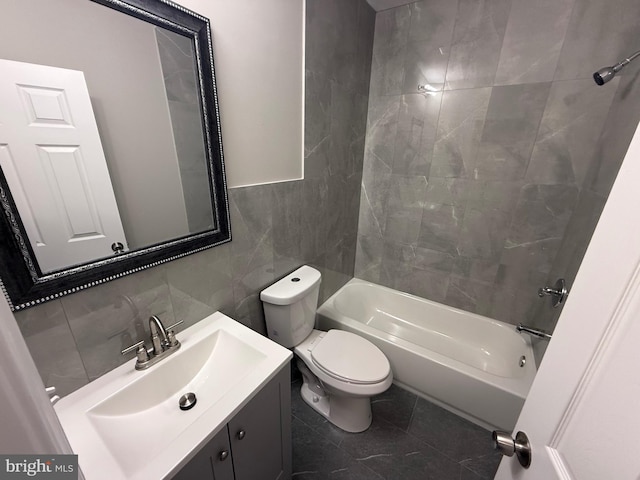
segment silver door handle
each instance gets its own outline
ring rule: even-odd
[[[517,432],[515,441],[508,432],[500,431],[493,431],[492,435],[494,443],[494,448],[503,455],[511,457],[515,454],[519,462],[524,468],[528,468],[531,464],[531,459],[532,455],[531,448],[527,435],[522,431]]]

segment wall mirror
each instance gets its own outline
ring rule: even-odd
[[[3,27],[0,31],[0,261],[3,290],[13,310],[18,310],[229,241],[230,225],[209,20],[166,0],[17,0],[3,4]]]

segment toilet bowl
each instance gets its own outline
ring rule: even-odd
[[[322,331],[314,329],[316,310],[321,276],[319,271],[307,266],[303,266],[261,292],[260,296],[264,306],[268,337],[288,348],[293,348],[303,379],[301,394],[305,402],[335,425],[348,432],[360,432],[366,430],[372,422],[370,397],[382,393],[391,385],[393,377],[388,359],[377,347],[367,340],[355,334],[339,330]]]

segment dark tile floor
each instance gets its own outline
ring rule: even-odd
[[[492,448],[491,433],[421,398],[394,385],[386,392],[372,399],[373,423],[367,431],[357,434],[346,433],[335,427],[307,405],[300,396],[301,379],[292,382],[293,479],[308,479],[374,480],[378,479],[405,480],[492,480],[501,457]]]

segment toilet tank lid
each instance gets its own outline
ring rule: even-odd
[[[296,302],[305,296],[315,287],[320,283],[321,275],[319,271],[311,267],[305,265],[268,287],[260,293],[260,299],[264,302],[276,305],[289,305]]]

